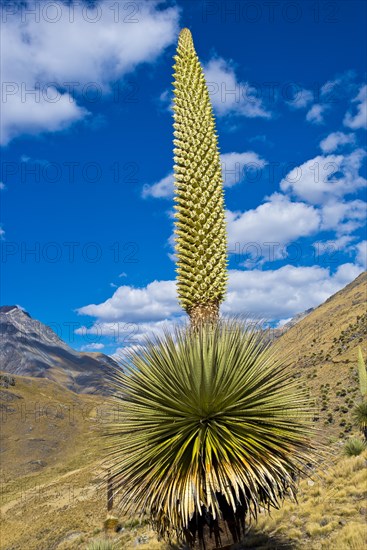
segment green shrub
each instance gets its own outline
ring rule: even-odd
[[[346,443],[344,447],[344,454],[348,456],[357,456],[361,454],[366,448],[366,443],[360,439],[358,438],[350,438]]]

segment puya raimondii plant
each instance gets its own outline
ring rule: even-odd
[[[367,375],[366,366],[363,357],[362,351],[360,345],[358,348],[358,367],[359,383],[362,400],[355,408],[353,412],[353,416],[358,426],[364,435],[366,442],[367,440]]]
[[[109,466],[114,481],[115,498],[126,513],[148,516],[159,534],[169,539],[173,536],[193,546],[197,537],[204,548],[206,533],[213,533],[217,547],[222,543],[223,523],[227,525],[233,541],[239,541],[244,532],[245,517],[255,517],[260,508],[275,506],[287,495],[295,497],[297,476],[312,459],[311,428],[313,414],[307,395],[290,373],[288,368],[263,341],[260,332],[246,322],[219,319],[219,304],[224,299],[227,277],[226,232],[221,171],[214,119],[204,76],[188,28],[180,32],[174,68],[174,101],[177,282],[179,300],[191,319],[191,325],[164,332],[163,336],[147,337],[145,343],[126,352],[119,369],[112,371],[111,384],[120,415],[107,428],[106,447],[109,453]]]

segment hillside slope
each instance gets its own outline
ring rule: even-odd
[[[358,385],[357,362],[357,349],[361,346],[364,356],[367,356],[367,314],[366,310],[367,294],[367,272],[363,272],[351,283],[331,297],[284,333],[273,345],[280,355],[287,358],[294,372],[310,390],[317,403],[317,414],[314,419],[322,429],[323,433],[331,437],[343,437],[352,431],[351,409],[360,398]]]
[[[103,458],[103,440],[100,436],[100,429],[109,409],[102,396],[78,395],[47,379],[15,376],[15,386],[0,387],[0,447],[1,515],[0,548],[10,550],[49,550],[71,533],[83,527],[92,529],[103,521],[105,512],[105,491],[100,492],[102,477],[101,462]]]

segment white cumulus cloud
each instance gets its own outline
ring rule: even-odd
[[[177,302],[176,287],[174,281],[154,281],[144,288],[137,288],[127,285],[120,286],[114,293],[113,296],[100,305],[92,304],[82,307],[77,310],[79,314],[87,315],[96,317],[100,320],[109,322],[114,321],[135,322],[159,320],[169,317],[180,312],[180,308]]]
[[[367,129],[367,86],[365,83],[360,89],[356,97],[351,101],[356,104],[356,111],[354,115],[351,111],[347,112],[343,121],[344,125],[352,129],[360,129],[362,128]]]
[[[138,3],[116,2],[111,10],[111,3],[100,0],[93,9],[82,2],[69,3],[53,2],[53,10],[49,7],[45,14],[42,2],[21,5],[14,15],[8,15],[2,25],[2,44],[8,46],[2,48],[2,102],[6,104],[1,119],[2,145],[6,144],[19,135],[58,131],[89,115],[88,110],[81,105],[81,101],[93,97],[95,106],[96,98],[111,92],[111,84],[132,71],[141,63],[154,62],[167,46],[174,42],[178,29],[179,8],[175,7],[163,7],[158,0],[142,0]],[[42,11],[37,22],[34,16],[24,17],[24,12],[32,7]],[[126,10],[125,4],[135,7],[134,21],[126,18],[132,9]]]
[[[229,289],[227,298],[223,306],[223,313],[233,315],[249,314],[253,316],[259,316],[269,320],[278,320],[291,317],[310,308],[320,304],[359,275],[362,269],[354,264],[342,264],[333,275],[328,269],[316,265],[309,267],[297,267],[288,265],[276,270],[231,270],[229,274]]]
[[[254,89],[248,82],[241,82],[237,77],[233,65],[222,58],[212,58],[204,67],[205,78],[207,83],[212,104],[214,109],[219,116],[224,116],[230,114],[235,114],[251,118],[259,117],[264,118],[271,118],[271,114],[263,104],[262,99],[259,95],[258,90]]]
[[[355,134],[346,134],[342,132],[338,131],[339,132],[332,132],[325,138],[320,142],[320,147],[323,153],[331,153],[337,150],[343,146],[346,145],[355,143]]]
[[[341,201],[331,200],[325,204],[323,206],[321,210],[322,216],[321,230],[332,230],[336,232],[337,236],[347,235],[353,232],[360,227],[364,226],[366,221],[367,207],[367,203],[359,199],[351,201]]]
[[[102,343],[98,343],[97,342],[93,343],[87,344],[81,347],[81,351],[98,351],[104,349],[105,345]]]
[[[314,207],[301,202],[293,202],[287,197],[279,193],[274,193],[267,201],[256,208],[243,212],[235,212],[227,211],[227,226],[229,246],[229,251],[246,252],[251,256],[264,257],[268,260],[274,260],[282,252],[281,248],[270,247],[270,243],[284,246],[300,238],[314,233],[320,228],[320,214]],[[275,258],[269,255],[275,253]]]
[[[313,101],[314,97],[314,95],[312,91],[305,89],[298,89],[292,99],[286,102],[288,106],[294,109],[300,109],[305,108]]]
[[[173,173],[169,173],[169,174],[157,182],[151,185],[146,184],[143,188],[142,193],[142,197],[145,198],[149,197],[156,198],[168,198],[173,196],[174,188],[174,177]]]
[[[356,248],[357,254],[357,262],[363,269],[367,269],[367,240],[364,240],[357,244],[355,248]]]
[[[355,237],[349,235],[345,235],[334,239],[330,239],[325,241],[319,240],[312,244],[315,250],[315,257],[318,258],[321,256],[328,255],[329,258],[337,261],[338,254],[341,252],[344,253],[348,253],[352,248],[351,244],[355,238]]]
[[[265,166],[268,163],[256,153],[252,151],[240,153],[234,152],[226,153],[221,155],[221,159],[223,179],[223,183],[224,187],[231,187],[244,180],[249,179],[250,182],[255,179],[259,173]]]
[[[246,315],[251,318],[262,318],[268,321],[277,321],[290,318],[297,314],[320,304],[359,275],[363,269],[360,264],[347,263],[342,265],[332,274],[329,269],[317,265],[296,267],[289,265],[273,270],[230,270],[227,297],[221,308],[224,315]],[[173,323],[183,323],[187,321],[187,317],[177,303],[174,281],[156,281],[142,288],[121,287],[112,298],[98,305],[93,304],[79,309],[79,312],[97,318],[90,328],[82,327],[76,330],[77,334],[89,334],[109,336],[118,346],[133,346],[142,342],[147,334],[160,334]]]
[[[357,149],[348,155],[328,155],[324,156],[320,155],[291,170],[280,183],[281,189],[285,192],[290,192],[299,198],[313,204],[321,204],[344,196],[348,194],[355,193],[366,185],[366,179],[362,177],[359,173],[367,153],[361,149]]]
[[[306,116],[306,120],[311,123],[318,124],[323,124],[324,122],[324,116],[323,118],[324,113],[328,106],[319,104],[314,104],[308,112],[307,112]]]

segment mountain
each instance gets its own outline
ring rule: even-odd
[[[328,437],[344,437],[352,431],[353,425],[351,411],[360,398],[357,368],[357,358],[358,346],[361,346],[365,358],[367,354],[367,272],[363,272],[356,279],[316,308],[309,312],[294,324],[285,325],[281,335],[276,334],[273,345],[276,351],[290,363],[295,377],[299,378],[309,389],[316,402],[315,422],[322,428],[322,432]]]
[[[281,328],[283,329],[279,329],[281,335],[284,331],[289,330],[293,326],[299,322],[312,312],[316,308],[309,308],[309,309],[303,312],[296,315]]]
[[[95,393],[108,394],[106,377],[111,367],[116,367],[117,363],[111,358],[101,353],[84,353],[76,351],[69,346],[49,327],[34,319],[26,312],[16,306],[1,306],[0,311],[0,370],[8,373],[17,375],[47,378],[63,385],[74,392],[81,393]]]

